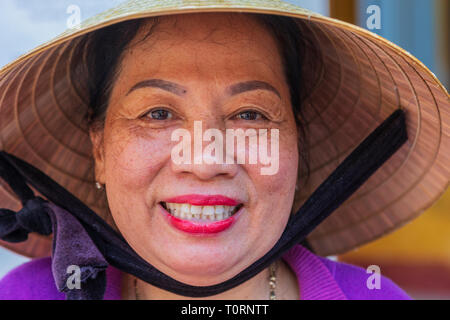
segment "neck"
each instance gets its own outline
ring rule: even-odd
[[[269,284],[270,270],[267,268],[242,284],[224,292],[216,295],[203,298],[194,298],[182,296],[156,287],[127,274],[123,278],[122,295],[125,299],[136,300],[134,299],[151,300],[243,300],[268,300],[270,295],[270,288]],[[280,259],[276,273],[277,283],[277,287],[275,291],[278,299],[299,299],[298,292],[297,278],[284,262]]]

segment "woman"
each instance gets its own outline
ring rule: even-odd
[[[402,290],[383,276],[380,288],[373,290],[363,269],[319,257],[310,250],[323,255],[343,252],[373,239],[413,218],[420,206],[429,206],[448,184],[448,169],[441,166],[449,150],[448,131],[442,137],[433,132],[434,109],[443,113],[438,126],[448,123],[448,97],[445,90],[422,64],[409,71],[405,65],[411,57],[360,29],[322,17],[312,16],[298,8],[281,2],[262,2],[258,7],[233,1],[213,3],[214,13],[201,5],[176,8],[184,15],[172,15],[170,1],[158,6],[144,1],[141,8],[133,8],[131,3],[120,6],[107,24],[100,18],[87,23],[85,28],[44,48],[6,68],[1,75],[3,175],[5,181],[2,207],[13,207],[10,194],[20,198],[25,208],[17,213],[3,210],[2,240],[25,240],[30,231],[54,235],[52,258],[37,259],[12,271],[0,283],[1,299],[61,299],[66,298],[145,299],[175,299],[193,297],[225,299],[410,299]],[[381,139],[397,114],[391,113],[400,108],[406,112],[408,132],[393,131],[399,142],[379,146],[393,151],[372,165],[371,173],[384,164],[357,192],[350,196],[368,177],[364,162],[372,161],[361,147],[341,162],[381,122],[388,118],[370,137]],[[43,171],[101,215],[121,236],[95,218],[78,212],[78,204],[63,192],[23,164],[22,159]],[[365,177],[346,185],[337,179],[305,201],[340,163],[345,163],[333,173]],[[67,267],[81,267],[81,288],[70,288]],[[13,249],[26,253],[34,241],[47,254],[39,238],[32,238]],[[330,214],[334,205],[349,200],[318,226],[302,245],[295,244]],[[428,194],[418,201],[415,185],[428,186]],[[22,179],[50,200],[36,199]],[[238,137],[227,134],[241,132],[248,142],[239,146]],[[429,112],[418,122],[418,104]],[[375,148],[377,140],[366,139],[364,146]],[[117,243],[118,254],[107,243]],[[338,200],[331,198],[345,187]],[[430,130],[417,131],[417,123]],[[404,81],[415,76],[409,88]],[[322,217],[306,218],[322,211]],[[426,82],[421,77],[432,83],[425,93]],[[400,197],[408,189],[407,201]],[[251,161],[251,152],[256,150],[256,158]]]

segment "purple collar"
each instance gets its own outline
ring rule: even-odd
[[[297,277],[300,290],[300,300],[347,300],[346,296],[327,267],[318,256],[315,255],[301,245],[296,245],[285,254],[284,253],[283,258],[295,273]]]

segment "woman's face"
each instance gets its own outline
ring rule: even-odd
[[[105,184],[110,211],[118,228],[128,243],[139,255],[158,269],[177,280],[193,285],[212,285],[226,280],[237,274],[266,253],[277,242],[285,227],[293,204],[298,164],[297,131],[281,58],[276,41],[268,30],[254,18],[246,15],[213,13],[215,14],[193,14],[162,18],[148,38],[143,39],[150,26],[143,27],[124,55],[119,74],[114,84],[106,116],[105,126],[103,132],[91,132],[95,156],[97,181]],[[237,155],[225,150],[226,129],[268,129],[268,151],[272,146],[272,128],[279,131],[279,167],[275,174],[263,175],[260,169],[269,167],[258,159],[257,164],[237,163]],[[196,121],[201,121],[202,133],[209,129],[216,129],[223,133],[225,161],[215,158],[220,152],[211,152],[209,161],[204,157],[201,165],[192,145],[192,163],[174,161],[172,154],[181,140],[172,141],[172,135],[176,129],[185,129],[190,134],[194,145]],[[206,148],[212,141],[200,141],[200,147]],[[236,211],[231,217],[219,213]],[[250,141],[246,139],[245,149],[249,152]]]

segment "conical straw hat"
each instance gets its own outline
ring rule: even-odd
[[[0,72],[0,149],[23,159],[43,171],[103,217],[109,216],[104,192],[95,188],[94,165],[85,117],[87,110],[87,95],[84,91],[82,74],[74,75],[74,70],[84,63],[84,50],[86,35],[95,30],[120,22],[138,18],[196,12],[241,12],[282,15],[296,18],[301,32],[319,50],[306,56],[305,66],[311,65],[312,59],[320,59],[323,67],[316,80],[316,84],[304,105],[311,172],[309,181],[297,191],[295,208],[299,207],[315,189],[362,140],[397,108],[406,110],[408,141],[361,188],[309,235],[308,240],[313,249],[322,255],[342,253],[375,239],[403,225],[417,216],[436,201],[448,186],[450,173],[450,113],[448,93],[439,81],[423,64],[410,54],[387,40],[356,26],[319,15],[287,3],[271,0],[224,0],[220,1],[168,0],[140,0],[127,2],[85,21],[79,29],[71,29],[6,66]],[[36,257],[50,254],[51,240],[34,234],[24,243],[3,245],[21,254]],[[0,180],[0,207],[19,211],[21,204],[4,181]],[[304,180],[304,170],[300,170],[300,181]]]

